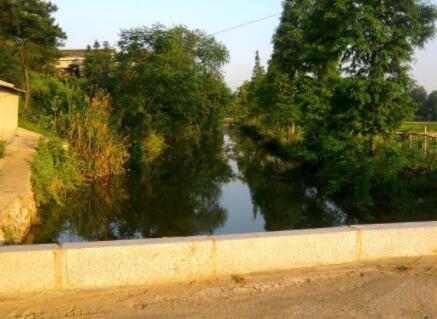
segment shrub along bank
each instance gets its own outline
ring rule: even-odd
[[[128,157],[127,147],[125,142],[110,124],[108,105],[105,104],[105,100],[89,103],[80,86],[82,84],[80,80],[66,76],[57,77],[50,75],[32,74],[33,91],[30,110],[21,114],[20,125],[31,130],[36,131],[46,136],[47,140],[41,142],[32,167],[32,180],[38,205],[45,204],[52,200],[61,203],[66,194],[81,185],[86,179],[109,175],[124,174],[124,165]]]

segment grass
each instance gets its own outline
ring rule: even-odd
[[[437,121],[417,121],[413,122],[407,122],[402,125],[400,130],[403,132],[423,132],[425,131],[425,127],[427,128],[427,132],[437,132]]]
[[[21,127],[30,131],[32,131],[42,135],[52,140],[62,140],[62,138],[54,131],[44,127],[44,126],[34,122],[31,120],[27,118],[26,114],[20,114],[19,119],[19,127]]]
[[[4,157],[5,153],[6,143],[4,141],[0,141],[0,159]]]
[[[31,178],[36,200],[38,206],[48,203],[52,201],[62,205],[63,201],[68,193],[78,188],[84,181],[78,168],[79,166],[78,160],[67,150],[63,148],[62,144],[57,140],[40,141],[37,153],[34,158],[32,164],[32,173]]]

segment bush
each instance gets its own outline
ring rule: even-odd
[[[38,206],[54,201],[58,204],[62,203],[68,193],[74,190],[83,183],[83,179],[78,169],[80,166],[78,160],[63,146],[61,141],[51,140],[47,142],[40,142],[37,153],[33,159],[32,168],[32,181],[36,202]]]
[[[127,142],[112,130],[109,124],[109,113],[105,110],[101,108],[92,107],[83,112],[76,112],[60,120],[57,126],[58,131],[70,141],[72,150],[81,161],[81,170],[85,176],[92,177],[99,177],[113,175],[120,175],[124,173],[124,165],[129,156],[127,149]]]
[[[81,80],[67,77],[58,79],[54,77],[38,75],[33,75],[32,114],[25,114],[27,120],[34,123],[44,131],[49,133],[49,136],[58,135],[68,140],[72,152],[80,161],[80,171],[84,176],[92,178],[110,175],[119,175],[124,173],[124,165],[128,158],[127,143],[111,126],[109,99],[102,90],[98,91],[91,102],[80,89]]]

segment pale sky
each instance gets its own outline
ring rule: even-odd
[[[115,46],[120,29],[143,26],[149,26],[156,23],[160,23],[169,26],[183,24],[193,29],[199,29],[212,33],[253,20],[282,12],[281,0],[51,0],[60,8],[55,16],[57,21],[67,34],[66,48],[83,48],[97,40],[102,41],[108,41]],[[279,22],[279,16],[216,36],[227,47],[231,55],[230,63],[224,68],[226,81],[231,88],[235,89],[245,80],[250,78],[254,60],[255,51],[259,50],[264,65],[271,55],[272,49],[271,39]],[[433,39],[424,49],[417,52],[412,72],[415,79],[429,91],[437,90],[437,39]],[[437,0],[430,1],[437,4]]]

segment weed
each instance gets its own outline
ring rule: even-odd
[[[36,202],[38,206],[53,201],[61,205],[67,193],[74,190],[85,181],[78,170],[79,164],[78,160],[67,150],[63,146],[60,140],[52,140],[40,142],[37,153],[34,158],[32,165],[32,181]]]

